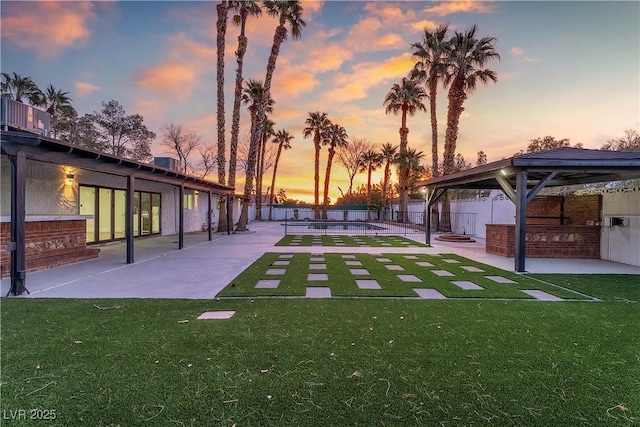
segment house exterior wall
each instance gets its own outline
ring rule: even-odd
[[[636,187],[633,191],[624,191],[608,192],[603,194],[603,220],[601,244],[601,257],[606,260],[640,266],[640,188]],[[610,220],[613,217],[619,217],[626,218],[628,226],[610,226]]]

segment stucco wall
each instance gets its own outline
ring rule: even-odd
[[[602,259],[628,264],[640,266],[640,188],[635,191],[607,193],[603,194],[603,222],[601,242],[601,255]],[[621,217],[626,218],[628,222],[628,226],[610,226],[610,217]]]

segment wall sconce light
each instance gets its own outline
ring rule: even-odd
[[[75,182],[75,172],[71,170],[68,170],[66,173],[66,184],[71,185]]]
[[[197,190],[195,190],[194,193],[195,196],[198,196],[199,195],[199,191]]]

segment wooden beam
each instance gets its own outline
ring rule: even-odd
[[[127,177],[126,201],[125,212],[125,223],[126,245],[126,263],[130,264],[134,263],[134,225],[133,221],[134,215],[135,189],[135,176],[132,174]]]
[[[527,170],[521,170],[517,172],[516,181],[516,213],[515,236],[515,272],[525,272],[526,230],[527,191]]]
[[[552,179],[558,174],[555,172],[551,172],[543,179],[536,184],[529,192],[526,199],[527,205]]]
[[[512,202],[517,205],[516,196],[516,191],[514,191],[509,182],[504,177],[500,175],[496,175],[495,178],[498,183],[503,191]],[[525,179],[524,185],[525,191],[526,189],[526,181]]]
[[[9,294],[14,295],[21,295],[25,293],[29,293],[25,285],[26,275],[26,258],[25,254],[26,242],[26,201],[26,156],[24,152],[19,151],[13,156],[8,156],[12,164],[11,183],[11,258],[11,285]]]

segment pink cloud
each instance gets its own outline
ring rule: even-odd
[[[494,6],[491,2],[466,0],[464,1],[447,1],[439,2],[435,5],[424,8],[424,12],[437,15],[438,16],[445,16],[457,13],[488,13],[494,10]]]
[[[78,94],[78,98],[83,98],[101,89],[101,87],[87,82],[76,81],[74,85],[75,89]]]
[[[196,73],[189,64],[183,63],[165,61],[157,66],[141,69],[136,74],[136,81],[139,88],[171,97],[182,101],[187,98],[192,91],[196,83]]]
[[[4,43],[35,52],[39,55],[45,57],[54,57],[63,50],[77,46],[88,40],[91,35],[90,24],[95,18],[92,2],[3,2],[1,34]]]

